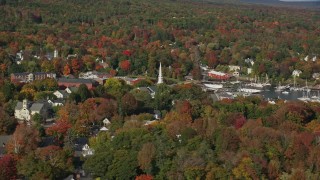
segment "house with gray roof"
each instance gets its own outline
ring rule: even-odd
[[[58,99],[67,99],[69,95],[69,93],[65,90],[58,90],[53,93]]]
[[[138,87],[137,89],[139,90],[150,94],[152,98],[154,98],[156,91],[156,86],[151,86],[149,87]]]
[[[19,120],[24,120],[28,122],[30,121],[32,116],[38,113],[39,114],[43,117],[41,118],[47,118],[48,107],[45,103],[35,102],[37,103],[30,102],[26,99],[21,102],[18,102],[15,108],[15,118]]]
[[[59,106],[63,106],[65,104],[65,100],[61,99],[54,100],[52,99],[48,99],[48,103],[53,107]]]
[[[78,91],[78,87],[68,87],[64,90],[69,94],[73,93],[71,92],[76,93]]]

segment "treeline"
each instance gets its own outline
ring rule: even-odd
[[[214,68],[225,65],[239,65],[245,68],[253,68],[253,74],[260,75],[268,74],[274,78],[290,78],[293,69],[302,69],[302,78],[310,79],[313,73],[319,72],[320,68],[318,57],[320,51],[319,30],[319,12],[296,9],[256,6],[198,2],[178,1],[75,1],[10,1],[0,7],[1,18],[0,23],[2,29],[0,41],[1,49],[1,64],[6,66],[2,71],[7,75],[12,72],[21,71],[31,71],[35,69],[27,68],[31,62],[37,62],[36,70],[49,70],[39,66],[46,60],[45,55],[57,49],[62,59],[56,59],[61,65],[51,69],[62,75],[64,66],[71,63],[64,59],[70,54],[77,54],[80,62],[84,62],[83,57],[93,60],[99,57],[109,64],[108,68],[97,66],[95,62],[91,62],[90,68],[84,68],[80,71],[95,69],[108,72],[113,70],[121,75],[130,74],[143,74],[147,72],[149,76],[153,76],[156,65],[161,62],[167,67],[171,67],[165,75],[169,77],[180,78],[190,73],[197,74],[199,63],[207,65]],[[25,50],[26,60],[32,61],[18,67],[11,62],[8,54],[14,54],[20,50]],[[128,59],[132,66],[126,71],[119,71],[120,63]],[[252,58],[255,62],[254,66],[244,62],[245,58]],[[132,52],[130,57],[123,56],[124,49]],[[35,59],[33,55],[41,56],[41,59]],[[307,55],[309,62],[302,61]],[[315,57],[316,61],[310,61]]]
[[[200,105],[188,100],[177,101],[173,107],[160,122],[156,122],[146,126],[140,116],[133,116],[125,118],[122,125],[115,131],[103,132],[96,137],[91,138],[90,145],[95,149],[95,154],[87,158],[83,167],[97,177],[112,179],[131,179],[135,178],[164,179],[269,179],[319,179],[319,173],[319,105],[296,102],[279,102],[274,105],[255,97],[245,99],[241,98],[234,100],[228,100],[212,104],[203,99]]]
[[[90,92],[84,85],[77,91],[64,107],[56,109],[57,119],[55,126],[45,129],[39,127],[39,123],[35,123],[31,126],[20,125],[14,130],[15,124],[1,127],[13,127],[14,132],[13,137],[6,146],[7,155],[0,159],[0,173],[10,173],[3,177],[11,178],[20,176],[35,179],[40,177],[44,179],[60,179],[73,172],[74,168],[79,166],[79,162],[72,162],[74,144],[78,137],[91,137],[88,144],[94,151],[94,155],[83,158],[83,168],[94,177],[100,177],[104,179],[131,179],[135,178],[164,179],[254,179],[260,178],[275,179],[280,178],[319,179],[319,138],[320,126],[319,117],[320,107],[318,103],[287,102],[279,100],[276,104],[271,104],[259,97],[237,98],[233,100],[223,100],[215,103],[206,92],[202,92],[200,87],[190,84],[178,85],[170,87],[164,84],[157,86],[157,93],[153,99],[149,93],[132,87],[117,79],[111,78],[104,85]],[[159,109],[162,116],[160,121],[154,121],[153,109]],[[49,146],[41,146],[43,139],[52,138],[54,142]],[[93,132],[105,125],[109,131],[100,131],[96,136],[92,136]],[[3,105],[1,112],[6,113],[10,108],[10,102]],[[107,117],[112,124],[106,125],[102,122]],[[34,116],[33,121],[37,122]]]

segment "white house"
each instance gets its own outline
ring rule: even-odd
[[[57,49],[54,50],[54,54],[53,58],[58,58],[59,54]]]
[[[111,124],[111,122],[107,119],[109,118],[105,118],[103,121],[104,126],[107,126]]]
[[[44,118],[46,118],[47,114],[47,106],[43,103],[34,103],[28,102],[26,99],[21,102],[18,102],[15,108],[15,117],[16,119],[30,121],[33,114],[34,116],[37,112],[39,114]]]
[[[93,71],[88,71],[90,72],[81,73],[79,74],[79,78],[86,79],[94,79],[99,78],[98,75],[98,73]]]
[[[69,95],[67,91],[63,90],[58,90],[53,93],[58,99],[64,99],[68,98]]]
[[[232,65],[227,66],[229,67],[229,71],[232,72],[236,71],[240,71],[240,66]]]
[[[210,68],[206,65],[206,66],[200,65],[200,68],[205,71],[206,71]]]
[[[158,110],[154,110],[153,117],[158,120],[161,118],[161,112]]]
[[[103,127],[99,129],[101,130],[99,131],[108,131],[109,129],[105,127]]]
[[[302,72],[301,70],[295,70],[292,72],[292,76],[294,76],[299,77]]]
[[[54,100],[50,100],[49,98],[48,102],[52,107],[61,106],[65,105],[64,104],[64,100],[62,99]]]
[[[20,50],[20,51],[16,53],[16,58],[15,59],[17,64],[21,64],[21,61],[25,60],[24,59],[24,55],[23,50]]]
[[[240,75],[241,74],[237,71],[233,72],[233,74],[234,77],[239,77]]]
[[[76,58],[79,56],[76,54],[69,54],[67,57],[67,59]]]
[[[251,64],[253,67],[254,63],[254,60],[250,58],[246,58],[248,59],[245,59],[245,63]]]
[[[84,157],[89,156],[94,154],[94,149],[90,148],[88,144],[85,144],[82,149],[82,154]]]
[[[317,58],[315,55],[312,59],[313,63],[314,62],[318,59]]]
[[[159,122],[157,120],[153,120],[151,121],[146,121],[144,125],[144,126],[148,126],[154,124],[152,123]]]
[[[320,77],[320,73],[313,73],[312,76],[314,79],[319,79]]]

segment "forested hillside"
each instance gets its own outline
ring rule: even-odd
[[[60,52],[61,57],[65,57],[69,54],[76,54],[80,55],[81,70],[92,69],[99,69],[93,59],[99,57],[107,61],[110,66],[106,71],[117,70],[119,74],[141,74],[147,71],[149,76],[154,76],[154,70],[157,63],[162,62],[165,67],[172,67],[173,71],[165,70],[166,77],[181,78],[193,70],[197,71],[197,63],[207,64],[211,67],[230,64],[250,67],[243,59],[252,58],[256,62],[253,67],[254,74],[261,75],[267,73],[274,78],[289,78],[293,69],[298,68],[303,71],[302,78],[311,78],[312,73],[319,71],[319,62],[299,61],[307,56],[311,59],[319,54],[320,50],[319,29],[319,12],[315,11],[257,6],[244,6],[214,3],[179,1],[99,1],[57,1],[3,1],[1,7],[1,38],[0,42],[2,54],[1,63],[8,67],[5,73],[20,71],[24,70],[33,71],[44,69],[41,65],[46,59],[35,59],[31,56],[28,60],[35,61],[37,65],[30,67],[31,62],[22,67],[11,67],[6,53],[13,54],[22,49],[31,54],[44,55],[56,49]],[[45,67],[63,75],[63,67],[72,62],[56,60],[53,67]],[[128,59],[130,63],[130,68],[126,70],[118,69],[119,63]],[[129,58],[121,53],[125,50],[131,51]]]
[[[298,69],[302,71],[300,78],[310,79],[313,73],[320,72],[320,11],[250,5],[226,4],[220,1],[144,0],[0,0],[0,141],[12,135],[0,149],[0,179],[63,179],[72,174],[86,174],[93,178],[150,180],[155,179],[189,179],[320,179],[320,103],[311,102],[275,100],[269,102],[257,96],[243,97],[213,101],[212,95],[195,84],[179,81],[189,74],[196,80],[201,78],[200,65],[224,71],[228,65],[239,65],[246,76],[246,68],[253,68],[252,76],[263,76],[267,74],[276,81],[290,79],[293,70]],[[109,75],[99,85],[89,88],[84,82],[77,87],[59,88],[58,79],[52,78],[16,83],[10,77],[11,73],[26,72],[52,72],[57,74],[57,78],[70,76],[73,81],[86,71],[96,71]],[[29,107],[27,102],[54,101],[59,97],[55,93],[65,97],[62,104],[51,108],[49,118],[43,118],[37,113],[32,115],[28,123],[18,123],[16,112]],[[179,83],[155,84],[160,61],[165,80]],[[128,83],[119,77],[144,77],[134,84]],[[246,63],[248,58],[256,63]],[[83,138],[89,141],[82,143]]]

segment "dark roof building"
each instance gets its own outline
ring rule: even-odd
[[[61,87],[78,87],[82,84],[84,84],[89,88],[87,89],[92,89],[93,87],[97,85],[96,81],[89,79],[84,79],[68,78],[59,78],[58,81],[58,85]]]

